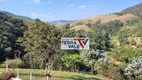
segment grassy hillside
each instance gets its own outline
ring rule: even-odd
[[[59,20],[57,21],[51,21],[45,22],[48,24],[55,25],[55,27],[59,27],[60,28],[65,26],[69,23],[72,23],[77,21],[75,20]]]
[[[137,48],[142,49],[142,22],[139,22],[133,25],[126,25],[122,28],[118,34],[118,39],[119,39],[121,43],[125,43],[130,45],[134,47],[135,48]]]
[[[87,32],[90,32],[91,30],[88,26],[84,25],[78,25],[73,27],[70,29],[77,30],[83,30]]]
[[[77,24],[81,22],[84,23],[94,23],[100,19],[102,23],[105,23],[112,20],[119,20],[123,22],[132,18],[133,18],[137,17],[131,14],[124,15],[120,16],[113,14],[109,14],[107,15],[101,15],[90,18],[82,20],[78,20],[80,21],[73,23],[76,24]]]
[[[72,29],[79,30],[83,30],[89,32],[87,31],[91,31],[92,30],[88,27],[92,27],[93,23],[94,25],[99,19],[101,22],[102,23],[106,23],[110,21],[119,20],[124,23],[129,20],[133,19],[134,18],[138,18],[136,16],[132,14],[128,14],[120,16],[113,14],[110,14],[106,15],[101,15],[94,17],[82,20],[80,20],[76,22],[74,22],[70,24],[71,28]]]
[[[142,14],[142,3],[141,3],[139,4],[138,4],[134,6],[128,8],[121,11],[120,14],[123,14],[121,15],[120,16],[118,12],[118,14],[114,14],[100,15],[90,18],[77,21],[78,22],[71,23],[71,25],[70,25],[73,29],[77,30],[82,29],[80,30],[85,30],[84,27],[80,27],[82,26],[86,26],[87,28],[86,24],[94,24],[96,21],[101,20],[102,23],[106,23],[110,21],[117,20],[119,20],[124,23],[128,20],[130,20],[134,18],[139,18],[136,16],[141,16]],[[79,27],[81,28],[78,28]]]
[[[123,10],[121,13],[126,14],[131,14],[138,15],[142,15],[142,3],[136,5]]]
[[[55,27],[61,28],[68,24],[69,23],[59,23],[54,25],[57,26]]]

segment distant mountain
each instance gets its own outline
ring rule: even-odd
[[[55,24],[53,25],[58,24],[67,23],[76,22],[78,20],[60,20],[56,21],[51,21],[45,22],[49,24]]]
[[[121,13],[126,14],[131,14],[138,15],[136,16],[142,15],[142,3],[136,5],[123,10]]]
[[[0,13],[2,13],[8,16],[19,18],[27,21],[33,21],[33,19],[25,16],[16,15],[12,13],[5,11],[0,11]]]

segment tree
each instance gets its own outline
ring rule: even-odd
[[[117,13],[112,13],[118,16],[122,16],[123,14],[124,13],[116,12]]]
[[[29,26],[27,31],[25,31],[24,36],[24,37],[19,38],[18,42],[22,42],[22,46],[24,46],[27,53],[24,57],[28,62],[29,60],[29,65],[33,68],[39,68],[44,67],[44,66],[48,68],[48,71],[46,71],[47,73],[47,77],[51,76],[50,75],[50,72],[53,66],[56,61],[62,54],[60,51],[60,44],[61,34],[60,30],[51,25],[46,24],[42,22],[38,19],[37,20],[36,18],[35,23],[34,23]]]
[[[77,36],[81,38],[83,38],[87,37],[87,33],[83,30],[78,30],[77,32]]]
[[[68,23],[65,25],[66,29],[70,29],[70,23]]]
[[[111,41],[111,37],[116,35],[117,33],[123,25],[119,20],[111,21],[107,23],[103,24],[102,25],[100,20],[98,20],[94,25],[94,27],[92,27],[92,33],[91,31],[88,35],[90,39],[91,44],[91,48],[94,49],[104,50],[107,51],[108,50],[113,46],[110,41]]]
[[[24,36],[24,37],[19,38],[19,40],[18,41],[23,43],[21,45],[25,47],[25,50],[27,53],[24,57],[29,64],[31,68],[37,68],[46,67],[47,78],[48,77],[50,76],[50,72],[52,68],[58,59],[62,56],[63,52],[60,49],[61,37],[74,36],[74,31],[70,31],[67,29],[65,29],[69,31],[67,31],[56,28],[52,25],[44,24],[46,23],[42,22],[38,19],[36,19],[34,23],[30,25],[29,26],[27,31],[25,31]]]
[[[88,35],[90,39],[90,45],[92,49],[106,50],[109,50],[107,49],[111,48],[110,38],[108,34],[106,34],[106,32],[104,30],[100,31],[97,29],[96,30],[88,34]],[[98,30],[98,31],[97,32],[97,30]]]
[[[76,69],[76,66],[79,66],[75,64],[79,62],[80,62],[78,55],[79,56],[78,54],[65,54],[65,55],[61,57],[61,59],[63,63],[67,69],[68,70],[70,70],[71,71]]]
[[[88,24],[84,24],[90,28],[92,27],[92,24],[90,23],[86,23]]]
[[[131,63],[126,67],[124,71],[125,71],[125,75],[127,75],[129,79],[130,80],[138,80],[142,79],[142,56],[138,57],[140,58],[132,58]]]
[[[95,62],[102,58],[104,58],[104,54],[103,56],[102,53],[100,50],[96,50],[95,52],[95,50],[91,50],[91,51],[86,50],[81,53],[81,58],[85,61],[89,62],[90,66],[91,64],[91,70],[93,75],[94,73],[94,66]]]

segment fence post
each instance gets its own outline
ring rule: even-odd
[[[17,68],[17,78],[20,78],[19,73],[19,68]]]
[[[49,76],[46,76],[46,80],[49,80]]]
[[[32,72],[30,72],[30,80],[32,80]]]
[[[10,71],[8,69],[8,64],[6,64],[6,72]]]
[[[46,80],[49,80],[49,76],[47,74],[47,66],[45,69]]]

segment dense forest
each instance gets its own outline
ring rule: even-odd
[[[7,63],[8,61],[9,67],[15,68],[19,67],[20,68],[45,69],[47,66],[49,70],[56,70],[66,71],[79,72],[84,71],[89,72],[89,74],[95,75],[99,74],[112,79],[113,80],[141,80],[142,78],[142,20],[141,20],[140,16],[142,16],[140,11],[139,8],[141,9],[141,4],[132,8],[122,11],[123,14],[131,13],[136,15],[140,17],[137,18],[136,18],[129,20],[124,23],[119,20],[114,20],[103,23],[99,19],[96,23],[90,24],[88,27],[92,30],[88,32],[87,32],[83,30],[76,30],[70,29],[70,24],[68,24],[61,28],[58,28],[53,25],[48,24],[38,19],[32,20],[34,21],[29,21],[27,22],[22,19],[16,17],[8,16],[4,13],[0,13],[0,65],[1,67],[5,67],[5,63]],[[90,50],[61,50],[60,46],[61,41],[60,43],[62,37],[80,37],[84,38],[88,37],[90,40]],[[138,10],[138,14],[133,13],[134,10]],[[117,15],[119,14],[121,13],[117,13]],[[50,74],[50,71],[49,72],[48,74]],[[133,10],[130,9],[135,9]]]
[[[0,60],[3,60],[1,61],[5,60],[6,57],[11,58],[12,58],[16,55],[20,53],[21,50],[22,52],[22,47],[15,41],[20,37],[22,37],[24,32],[27,28],[27,27],[23,22],[22,20],[14,18],[15,17],[9,17],[5,15],[2,13],[0,13]]]

